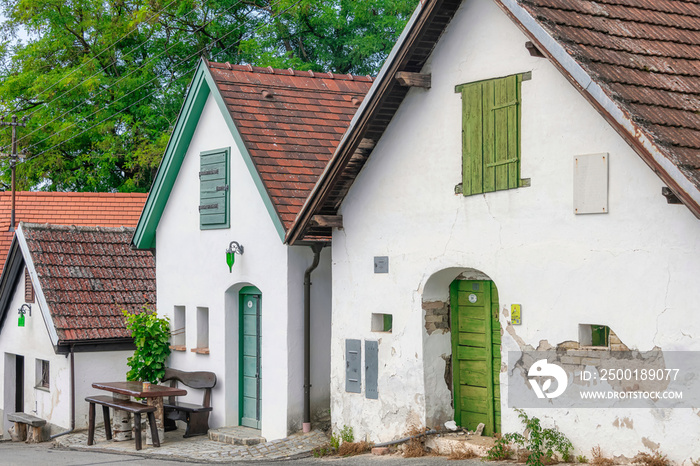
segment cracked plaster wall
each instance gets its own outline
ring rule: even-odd
[[[511,304],[521,304],[523,324],[516,327],[518,339],[536,348],[542,339],[553,344],[578,339],[578,324],[608,324],[630,349],[700,349],[700,315],[694,311],[698,299],[697,278],[700,274],[700,223],[684,206],[668,205],[661,194],[662,182],[552,65],[545,59],[531,57],[524,45],[527,39],[492,1],[465,0],[422,71],[432,73],[432,89],[411,89],[341,206],[345,229],[334,231],[333,270],[332,414],[334,426],[352,425],[361,438],[377,441],[398,437],[405,432],[408,418],[427,422],[432,394],[428,394],[444,375],[437,358],[447,346],[447,340],[433,344],[424,327],[422,301],[445,300],[445,295],[434,297],[426,284],[434,274],[471,267],[487,274],[498,286],[501,308],[507,315]],[[455,85],[532,70],[532,80],[522,82],[521,178],[531,178],[531,187],[466,197],[454,194],[453,187],[461,181],[461,95],[454,92]],[[664,452],[677,458],[700,454],[688,433],[700,430],[696,409],[675,411],[541,410],[533,413],[548,423],[556,422],[573,441],[580,453],[589,454],[592,445],[600,444],[607,455],[628,455],[644,449],[643,437],[660,444]],[[601,152],[610,153],[608,215],[573,215],[573,156]],[[363,394],[344,392],[344,338],[380,339],[379,400],[367,400]],[[506,406],[508,390],[506,372],[501,372],[502,429],[510,432],[521,428],[516,414]],[[370,312],[389,312],[394,314],[394,334],[380,336],[370,333]],[[373,274],[372,256],[389,256],[389,274]],[[519,350],[518,342],[506,332],[501,351]],[[616,418],[633,418],[633,429],[613,426]]]

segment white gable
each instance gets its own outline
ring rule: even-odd
[[[530,56],[524,44],[529,39],[489,0],[465,0],[439,42],[423,71],[432,75],[431,89],[411,89],[341,206],[344,228],[333,233],[333,358],[332,389],[335,426],[352,425],[358,434],[377,442],[404,435],[407,418],[430,423],[450,415],[450,393],[444,381],[445,357],[451,353],[450,334],[426,333],[423,302],[448,300],[448,285],[462,270],[473,269],[487,275],[498,287],[504,338],[501,351],[517,350],[522,343],[537,347],[542,340],[552,345],[579,338],[578,324],[608,325],[629,348],[697,349],[700,344],[685,335],[700,331],[700,317],[693,311],[700,272],[700,223],[683,205],[667,205],[660,180],[548,60]],[[462,101],[456,85],[528,72],[533,78],[522,83],[521,178],[529,179],[532,186],[464,197],[454,192],[462,174]],[[340,347],[346,339],[379,339],[381,416],[362,416],[377,408],[376,402],[344,391],[345,374]],[[609,153],[609,214],[574,215],[574,157],[599,153]],[[595,438],[616,452],[620,450],[620,430],[612,426],[616,415],[592,410],[575,418],[558,412],[536,414],[555,418],[564,432],[571,434],[603,424]],[[684,428],[671,429],[668,424],[655,424],[652,413],[642,412],[624,439],[630,449],[642,450],[641,437],[647,428],[662,445],[679,445],[679,455],[689,452]],[[387,336],[370,332],[371,313],[392,312],[394,331]],[[523,325],[509,328],[516,334],[510,337],[505,321],[512,304],[522,304]],[[503,432],[516,431],[521,425],[512,410],[503,409]],[[372,256],[389,256],[389,274],[373,274]],[[674,426],[691,421],[679,411]],[[508,394],[503,377],[501,400]]]

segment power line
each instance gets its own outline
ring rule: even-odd
[[[78,123],[74,122],[45,138],[27,147],[26,150],[28,151],[59,134],[75,126]],[[137,88],[124,95],[107,105],[104,109],[111,107],[113,105],[149,84],[158,79],[160,77],[156,76]],[[195,56],[209,47],[213,43],[211,43],[189,55],[174,65],[178,66]],[[83,119],[86,120],[103,110],[102,107],[92,112],[92,113]],[[224,39],[237,30],[232,30],[227,33],[217,40],[220,41]],[[160,90],[156,89],[150,94],[138,101],[139,102],[151,96]],[[241,24],[246,24],[250,18]],[[188,70],[183,76],[190,72],[192,70]],[[278,5],[282,0],[277,0]],[[231,45],[224,49],[225,50],[231,47]],[[38,131],[41,127],[34,130]]]
[[[103,119],[86,129],[68,138],[35,155],[25,158],[21,163],[25,163],[40,156],[73,139],[81,135],[108,120],[118,115],[155,94],[159,91],[157,90],[132,103],[128,106],[118,112],[111,115]],[[272,16],[270,19],[273,20],[277,17],[285,13],[292,8],[299,4],[302,0],[297,0],[297,1],[285,9]],[[229,45],[218,52],[214,56],[221,54],[233,46],[241,42],[242,38]],[[183,73],[182,76],[185,76],[195,70],[196,66]],[[210,42],[209,44],[198,51],[198,53],[206,49],[214,43]],[[256,32],[268,23],[267,22],[254,30]],[[235,31],[232,31],[223,36],[218,40],[220,40]],[[55,133],[42,141],[42,142],[54,136],[59,133]],[[276,4],[278,4],[283,0],[278,0]]]
[[[127,78],[167,52],[178,44],[174,43],[158,54],[150,58],[140,66],[134,69],[94,95],[96,97],[113,88],[119,83]],[[33,134],[61,118],[71,113],[77,108],[85,104],[81,102],[70,109],[65,111],[48,122],[36,128],[27,134],[21,137],[20,141],[29,137]],[[240,0],[217,15],[194,31],[195,33],[203,29],[219,17],[226,13],[234,7],[242,3],[243,0]],[[98,72],[74,85],[72,88],[43,105],[48,105],[63,96],[80,86],[93,77],[102,73]],[[138,88],[130,92],[129,95],[154,80],[152,79]],[[39,110],[38,109],[28,115],[30,117]],[[142,47],[146,42],[135,48]],[[227,36],[228,34],[219,39],[220,40]],[[96,111],[87,117],[94,115]],[[38,143],[29,147],[35,147]],[[190,54],[187,59],[192,58]],[[176,66],[182,63],[181,60]],[[112,103],[116,103],[118,100]]]
[[[48,91],[73,74],[95,60],[101,55],[115,46],[138,29],[139,23],[130,31],[111,44],[89,60],[79,66],[47,88],[42,91],[29,100],[38,100],[41,94]],[[172,0],[169,4],[162,8],[143,22],[148,22],[162,12],[178,0]],[[133,48],[129,53],[133,52],[145,44],[145,43]],[[30,117],[36,112],[32,112],[27,116]],[[18,110],[16,106],[14,107],[13,112]],[[49,103],[55,101],[54,97]],[[66,94],[64,92],[61,96]],[[94,77],[95,75],[90,76]]]

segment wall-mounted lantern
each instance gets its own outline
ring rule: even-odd
[[[23,304],[18,310],[19,317],[18,322],[18,327],[24,327],[25,325],[25,314],[27,314],[28,313],[31,318],[31,305],[27,304]]]
[[[244,247],[237,242],[233,240],[229,245],[228,249],[226,251],[226,261],[229,267],[230,273],[232,272],[232,268],[234,264],[235,260],[235,254],[240,254],[241,256],[244,252]]]

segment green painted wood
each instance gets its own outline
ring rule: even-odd
[[[482,89],[480,84],[466,86],[462,89],[463,111],[463,192],[464,196],[482,192],[482,163],[478,162],[482,160],[482,150],[483,146],[482,139]]]
[[[501,190],[508,189],[508,168],[509,164],[506,161],[510,159],[509,149],[508,145],[509,139],[508,124],[509,108],[513,104],[508,100],[506,79],[499,79],[494,81],[494,109],[493,114],[495,130],[494,133],[494,160],[497,165],[493,166],[495,181],[495,190]]]
[[[481,308],[484,304],[484,297],[483,292],[473,291],[460,291],[458,298],[460,306],[475,307]],[[473,296],[471,300],[477,299],[473,303],[469,300],[470,296]]]
[[[458,300],[458,296],[460,285],[460,281],[453,281],[450,285],[450,315],[453,325],[451,342],[453,371],[452,384],[452,388],[454,412],[454,419],[457,425],[462,426],[461,414],[462,412],[459,406],[459,398],[456,393],[459,393],[460,385],[459,366],[461,362],[455,355],[457,355],[459,346],[458,341],[459,330],[454,329],[454,322],[458,322],[459,309]]]
[[[483,320],[486,318],[483,314],[481,306],[472,306],[468,301],[467,293],[459,292],[458,297],[459,310],[459,314],[460,318],[477,319]],[[483,303],[483,296],[480,297]],[[462,300],[462,295],[464,297]]]
[[[508,115],[508,158],[516,161],[508,165],[507,177],[508,176],[507,188],[512,189],[520,187],[520,111],[521,107],[520,102],[520,92],[522,79],[522,75],[516,75],[508,78],[507,87],[507,99],[516,102],[516,105],[508,107],[507,111]]]
[[[239,351],[240,355],[239,394],[239,424],[245,426],[257,429],[261,429],[261,385],[262,381],[261,364],[261,296],[258,289],[246,287],[239,294]]]
[[[482,99],[483,139],[483,159],[481,162],[483,166],[483,187],[482,192],[492,192],[496,190],[495,177],[495,169],[493,165],[496,161],[496,140],[497,132],[495,116],[496,112],[493,111],[495,95],[495,81],[488,81],[481,83],[483,87]]]
[[[458,322],[452,333],[453,359],[453,389],[455,412],[455,421],[461,426],[473,430],[482,421],[485,425],[485,436],[500,431],[500,386],[498,381],[500,374],[500,325],[498,319],[498,295],[492,282],[488,281],[459,280],[452,283],[450,287],[450,298],[452,322]],[[468,298],[470,294],[478,297],[473,304]]]
[[[459,345],[467,346],[484,347],[485,343],[485,335],[483,334],[475,333],[459,332]]]
[[[230,227],[230,189],[229,182],[230,148],[213,150],[200,153],[200,206],[216,206],[218,207],[200,210],[200,229],[221,229]]]
[[[463,126],[463,161],[462,194],[466,196],[476,194],[520,187],[520,85],[523,75],[514,75],[505,77],[460,85],[454,89],[462,94]]]

